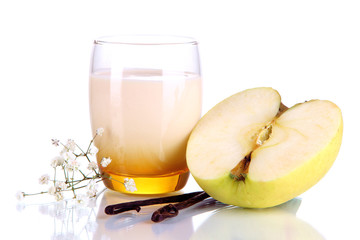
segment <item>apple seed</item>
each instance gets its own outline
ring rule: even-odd
[[[247,155],[232,169],[230,173],[230,177],[238,181],[245,181],[245,178],[248,172],[251,161],[251,155],[253,151],[257,148],[262,145],[270,138],[272,131],[272,125],[275,120],[274,120],[262,128],[259,133],[256,139],[256,148]],[[275,119],[277,118],[282,114],[290,108],[286,107],[281,101],[279,109]]]

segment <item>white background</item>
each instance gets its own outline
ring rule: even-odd
[[[151,0],[89,1],[66,0],[60,1],[15,0],[0,2],[0,111],[0,127],[1,173],[2,205],[11,205],[14,200],[13,196],[16,191],[36,185],[38,176],[48,170],[49,161],[55,154],[50,142],[51,138],[67,139],[72,138],[84,145],[91,137],[88,107],[88,73],[93,39],[101,35],[139,33],[187,35],[196,38],[199,43],[204,83],[204,113],[221,100],[239,91],[255,86],[271,86],[279,91],[285,104],[290,106],[296,103],[315,98],[332,100],[342,109],[344,120],[344,136],[342,148],[333,167],[321,182],[302,196],[303,200],[298,215],[321,232],[326,239],[339,239],[345,235],[346,239],[359,238],[358,225],[360,180],[358,176],[360,161],[358,153],[360,88],[357,83],[360,78],[360,1],[321,1],[317,0],[291,1],[209,1],[195,0],[167,1]]]

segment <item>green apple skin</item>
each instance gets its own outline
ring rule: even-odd
[[[207,192],[211,197],[224,203],[247,208],[265,208],[275,206],[290,200],[306,191],[318,182],[328,171],[331,167],[337,156],[341,145],[343,128],[343,121],[339,110],[341,119],[336,132],[328,143],[313,156],[302,164],[286,174],[272,180],[266,181],[253,180],[250,174],[246,175],[245,179],[240,181],[233,178],[229,172],[215,178],[199,178],[192,171],[191,167],[189,166],[190,171],[194,178],[201,188]],[[193,156],[187,154],[188,164]],[[192,136],[190,136],[188,147],[191,142]],[[296,108],[296,105],[289,109]]]
[[[250,178],[246,176],[245,181],[238,181],[234,179],[228,174],[216,179],[207,180],[199,179],[194,176],[194,178],[201,188],[206,189],[206,192],[215,199],[219,200],[224,203],[249,208],[265,208],[275,206],[290,200],[304,192],[314,185],[325,175],[332,165],[336,158],[341,144],[342,136],[342,124],[341,127],[336,135],[330,143],[320,152],[306,163],[287,175],[272,181],[266,182],[254,181]]]

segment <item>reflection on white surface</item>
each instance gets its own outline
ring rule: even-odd
[[[247,209],[226,205],[212,199],[207,199],[189,208],[180,211],[178,216],[159,223],[152,222],[150,218],[153,211],[157,210],[161,205],[142,207],[140,212],[133,211],[111,216],[105,214],[104,210],[107,205],[128,201],[145,199],[145,196],[129,196],[108,190],[97,199],[86,205],[76,204],[70,201],[33,205],[24,205],[20,204],[17,206],[20,219],[20,223],[25,223],[29,219],[36,219],[40,220],[29,223],[34,233],[38,236],[37,231],[42,231],[42,236],[48,236],[52,239],[60,240],[67,239],[91,239],[95,240],[122,239],[202,239],[262,239],[295,239],[318,240],[325,239],[316,229],[306,222],[295,216],[301,204],[301,200],[296,198],[276,207],[264,209]],[[38,239],[50,239],[41,237]]]
[[[301,203],[300,199],[296,198],[276,207],[264,209],[247,209],[231,206],[226,207],[216,210],[196,231],[191,238],[192,240],[199,239],[247,239],[258,240],[271,239],[282,240],[280,239],[319,240],[324,239],[312,226],[296,217],[296,213]]]
[[[136,200],[134,196],[131,197],[110,191],[106,191],[102,199],[97,217],[98,227],[94,235],[94,240],[107,239],[118,239],[126,236],[127,239],[189,239],[194,232],[193,216],[225,206],[225,205],[212,200],[206,200],[201,203],[180,211],[179,215],[174,218],[158,223],[152,222],[150,218],[152,213],[162,205],[143,207],[139,213],[133,211],[112,216],[108,216],[103,213],[105,207],[108,205],[121,202],[139,200],[145,198],[140,196]]]
[[[39,219],[45,215],[46,221],[36,222],[29,222],[29,224],[34,226],[35,233],[38,230],[42,231],[46,229],[50,235],[50,239],[56,240],[79,239],[91,239],[91,237],[97,228],[96,217],[96,201],[90,201],[87,205],[75,203],[72,199],[68,201],[65,201],[49,203],[29,205],[19,204],[17,206],[17,210],[21,212],[21,216],[27,217],[31,216],[34,219]],[[34,207],[37,208],[38,212],[34,212]],[[47,224],[43,223],[47,221]]]

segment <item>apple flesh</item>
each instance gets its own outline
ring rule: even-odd
[[[236,94],[226,99],[218,104],[202,117],[191,133],[187,147],[187,164],[192,175],[201,188],[214,198],[224,203],[251,208],[265,208],[281,204],[299,195],[317,183],[331,167],[337,156],[341,145],[343,124],[341,111],[334,103],[324,100],[313,100],[298,104],[288,109],[281,102],[281,98],[278,92],[271,88],[253,88]]]

